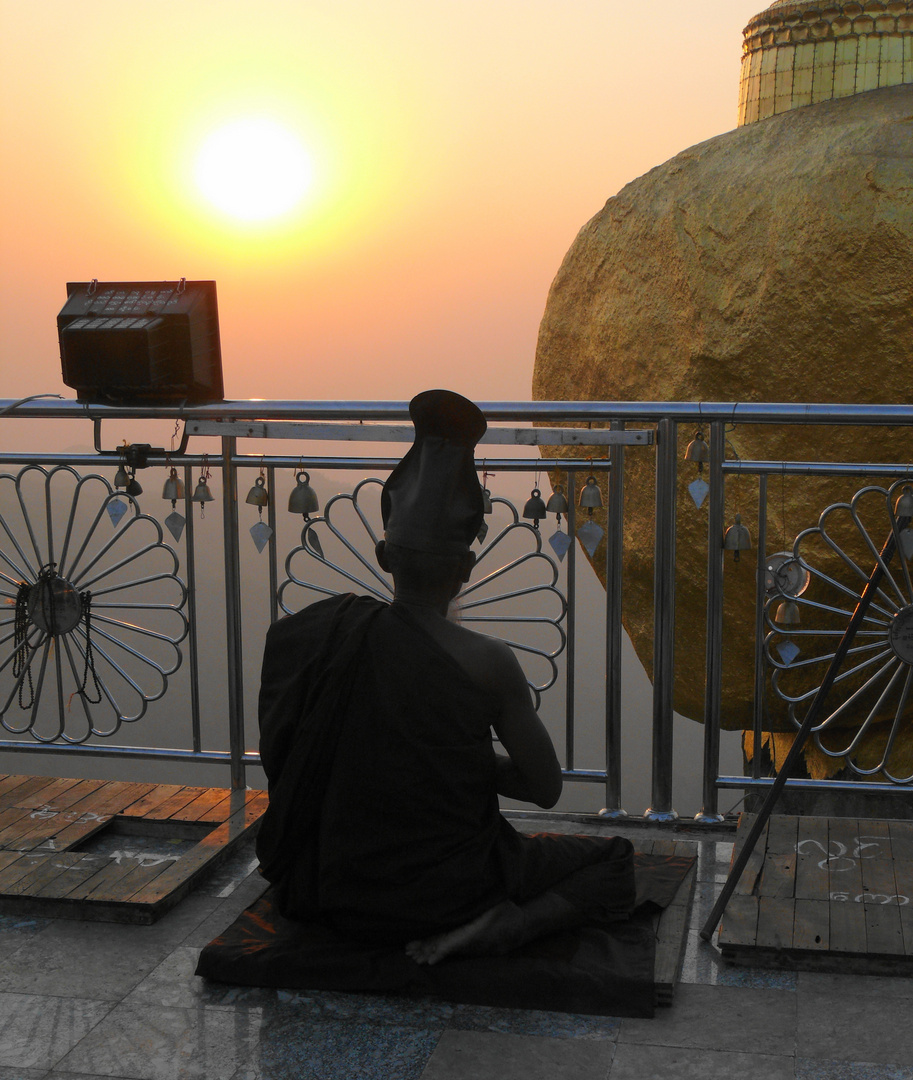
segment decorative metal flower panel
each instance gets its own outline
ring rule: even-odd
[[[766,656],[772,667],[772,687],[787,704],[791,720],[798,728],[820,686],[866,587],[872,599],[827,698],[821,720],[814,730],[815,742],[825,755],[843,759],[861,777],[880,773],[894,783],[911,783],[913,776],[913,540],[910,518],[913,488],[901,480],[889,489],[871,486],[859,490],[850,502],[831,505],[821,515],[817,525],[798,534],[793,549],[794,565],[779,568],[785,582],[766,604]],[[801,588],[788,585],[792,580],[803,583]]]
[[[555,683],[558,671],[556,661],[567,643],[562,625],[567,609],[566,599],[557,587],[558,569],[553,559],[542,550],[542,538],[537,528],[520,520],[517,510],[507,499],[496,497],[491,500],[493,512],[484,519],[487,530],[478,547],[476,565],[469,583],[455,599],[453,617],[465,624],[503,637],[519,656],[538,704],[539,694]],[[287,577],[278,590],[281,609],[290,613],[321,597],[348,591],[366,593],[388,602],[393,596],[392,579],[378,567],[373,549],[383,535],[380,508],[381,479],[369,478],[358,483],[351,494],[339,494],[327,501],[323,514],[305,522],[299,546],[290,551],[285,564]]]
[[[0,474],[0,590],[8,609],[0,621],[0,719],[6,730],[45,742],[83,743],[91,737],[113,736],[122,723],[140,720],[149,703],[162,697],[182,658],[179,645],[188,632],[185,584],[177,577],[178,561],[175,552],[163,542],[159,522],[142,513],[135,499],[113,489],[107,479],[97,474],[81,476],[68,465],[49,470],[31,464],[16,474]]]

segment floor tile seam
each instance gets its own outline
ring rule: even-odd
[[[52,1074],[69,1054],[74,1051],[81,1044],[83,1040],[90,1036],[99,1025],[105,1022],[110,1015],[119,1005],[118,1001],[110,1002],[106,1000],[102,1000],[97,1003],[110,1006],[105,1011],[83,1034],[79,1039],[70,1046],[57,1058],[53,1061],[47,1073]],[[94,1001],[98,999],[79,999],[84,1001],[89,1000]]]
[[[702,1042],[683,1041],[673,1037],[663,1038],[662,1034],[654,1038],[625,1038],[625,1033],[623,1029],[615,1043],[620,1047],[652,1046],[670,1049],[709,1052],[751,1054],[755,1054],[792,1060],[796,1060],[797,1050],[795,1046],[791,1049],[779,1051],[749,1049],[718,1045],[710,1042]]]
[[[21,990],[0,990],[0,1001],[6,997],[46,999],[52,999],[64,1001],[78,1001],[88,1004],[106,1005],[114,1007],[121,1002],[122,998],[115,998],[95,997],[87,995],[59,994]]]

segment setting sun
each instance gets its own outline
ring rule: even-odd
[[[296,207],[308,192],[313,180],[313,164],[305,148],[290,130],[267,118],[246,118],[224,125],[207,137],[197,154],[195,166],[195,179],[198,187],[207,200],[220,211],[238,220],[257,222],[279,217]]]

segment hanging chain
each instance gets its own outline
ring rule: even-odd
[[[85,627],[86,644],[85,651],[85,663],[81,683],[75,692],[84,698],[86,702],[93,704],[101,704],[102,694],[95,667],[94,654],[91,635],[91,591],[87,590],[80,594]],[[88,677],[90,670],[96,697],[91,697],[86,691]]]
[[[18,702],[21,709],[26,710],[32,707],[34,699],[34,689],[31,670],[31,658],[29,654],[28,636],[30,624],[28,606],[29,597],[33,586],[27,582],[22,582],[18,589],[15,603],[13,676],[17,678],[22,677],[19,683]],[[23,691],[27,679],[30,698],[27,703],[23,699]]]

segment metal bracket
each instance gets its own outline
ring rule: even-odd
[[[112,450],[104,450],[101,445],[101,429],[102,419],[93,417],[94,447],[96,453],[105,456],[116,456],[125,458],[127,465],[136,468],[146,468],[148,456],[167,456],[172,458],[179,457],[185,454],[191,433],[185,420],[181,441],[176,450],[167,450],[161,447],[153,447],[149,444],[130,444],[126,447],[119,447]]]

